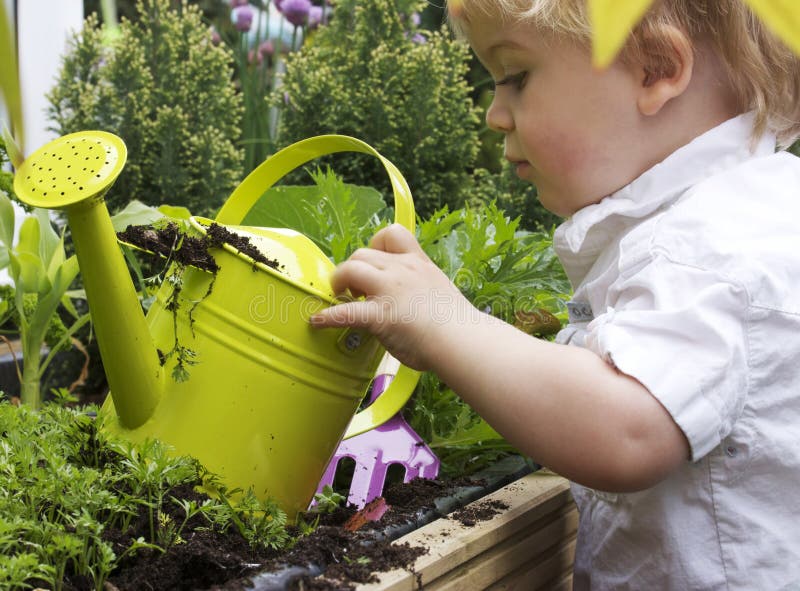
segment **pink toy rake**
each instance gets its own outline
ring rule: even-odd
[[[417,478],[435,479],[438,474],[440,461],[428,446],[399,413],[385,423],[365,433],[342,441],[332,458],[319,484],[317,492],[321,492],[324,486],[333,484],[340,461],[346,457],[355,461],[355,468],[348,495],[348,503],[360,509],[365,505],[382,494],[388,470],[393,464],[405,468],[404,483]],[[385,391],[399,366],[398,362],[387,354],[382,361],[370,392],[369,403],[373,402]]]

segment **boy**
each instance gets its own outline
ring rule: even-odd
[[[639,24],[619,59],[605,71],[592,69],[585,0],[463,0],[453,20],[495,80],[496,93],[486,118],[489,126],[505,134],[505,153],[519,176],[536,184],[542,204],[568,220],[557,229],[554,244],[575,289],[569,324],[554,343],[537,340],[473,308],[423,253],[411,234],[396,226],[385,229],[335,271],[333,286],[367,298],[333,307],[311,320],[315,326],[362,326],[374,333],[394,356],[413,368],[434,371],[515,446],[571,480],[581,517],[574,572],[575,589],[800,589],[800,532],[796,496],[800,478],[800,159],[774,150],[800,135],[800,70],[797,59],[757,24],[739,0],[663,0]],[[434,313],[443,296],[450,299],[457,321],[444,321]]]

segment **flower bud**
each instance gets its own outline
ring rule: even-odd
[[[236,29],[241,32],[247,32],[251,29],[254,14],[252,9],[248,4],[243,6],[240,6],[233,9],[233,18]]]

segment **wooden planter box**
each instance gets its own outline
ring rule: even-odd
[[[572,584],[572,571],[578,518],[567,480],[543,470],[528,475],[473,503],[479,505],[491,501],[499,501],[509,507],[487,521],[479,521],[473,526],[466,526],[454,519],[442,518],[408,534],[395,542],[428,547],[429,553],[420,557],[414,565],[412,571],[400,570],[379,574],[380,582],[358,587],[359,591],[416,591],[422,588],[428,591],[456,591],[486,589],[498,590],[509,589],[570,591]]]

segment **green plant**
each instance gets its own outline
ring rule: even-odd
[[[231,48],[236,75],[235,82],[241,94],[244,106],[241,140],[244,151],[244,172],[249,173],[274,151],[276,127],[280,109],[265,100],[279,82],[278,77],[283,68],[285,54],[297,49],[319,23],[305,22],[293,27],[290,42],[286,37],[290,24],[280,10],[280,4],[271,0],[233,1],[226,16],[215,20],[215,35]]]
[[[315,504],[313,508],[313,512],[318,514],[331,513],[343,505],[346,500],[345,496],[337,492],[329,485],[325,485],[321,492],[315,494],[314,497]]]
[[[345,183],[328,168],[324,171],[319,168],[309,173],[315,184],[307,186],[297,185],[273,187],[264,193],[244,219],[244,223],[257,226],[290,228],[302,233],[316,243],[324,253],[337,263],[343,261],[358,248],[366,245],[376,230],[386,224],[390,213],[380,194],[374,188],[357,186]]]
[[[341,0],[336,3],[331,23],[317,32],[310,43],[288,57],[283,83],[272,96],[272,104],[281,109],[278,143],[285,145],[312,135],[335,133],[351,135],[369,143],[395,164],[405,175],[414,194],[420,215],[427,216],[443,205],[460,206],[470,190],[470,177],[478,149],[478,120],[465,77],[468,55],[464,45],[452,40],[446,31],[428,32],[414,27],[412,15],[425,4],[417,0]],[[337,156],[335,170],[350,183],[387,189],[386,175],[377,160],[358,154]]]
[[[231,52],[222,46],[215,46],[198,8],[183,1],[177,4],[164,0],[139,0],[136,4],[139,18],[134,22],[124,20],[112,41],[105,38],[95,15],[88,17],[80,34],[73,39],[56,85],[49,95],[49,114],[56,132],[63,134],[89,129],[102,129],[119,135],[128,147],[128,164],[106,197],[110,208],[116,211],[133,198],[154,205],[170,202],[185,205],[196,215],[208,215],[215,211],[241,178],[242,152],[236,148],[242,111],[242,100],[232,84]]]
[[[565,302],[571,288],[552,250],[551,237],[548,233],[519,231],[519,218],[511,219],[492,202],[451,212],[442,209],[419,225],[418,236],[421,246],[439,267],[449,276],[476,307],[513,324],[520,325],[520,318],[531,312],[564,320],[566,312]],[[423,374],[419,385],[405,412],[410,424],[433,448],[442,461],[442,472],[449,474],[465,474],[479,469],[513,451],[510,445],[450,389],[433,374]],[[530,330],[538,334],[555,331],[561,324],[556,320]]]
[[[89,582],[98,591],[109,588],[106,583],[110,575],[124,566],[126,559],[137,552],[148,551],[164,555],[190,537],[192,532],[204,531],[219,534],[227,530],[238,531],[255,547],[282,547],[291,540],[285,529],[285,515],[267,501],[256,502],[248,492],[241,503],[223,499],[185,497],[187,488],[216,480],[192,459],[169,455],[165,446],[153,440],[138,444],[112,439],[102,427],[102,415],[95,419],[96,407],[74,409],[46,403],[39,412],[0,401],[0,516],[0,588],[12,590],[40,587],[56,590],[76,588],[75,581]],[[139,523],[145,523],[147,535],[138,535]]]
[[[0,135],[0,193],[4,193],[13,199],[15,196],[13,189],[13,173],[5,171],[6,166],[9,162],[9,159],[4,139]],[[4,268],[1,260],[0,262],[0,268]]]
[[[16,366],[21,386],[21,401],[37,409],[42,403],[41,380],[45,370],[57,352],[71,347],[72,337],[91,317],[87,314],[79,314],[66,291],[79,272],[76,256],[66,257],[64,246],[64,236],[56,234],[46,210],[37,210],[24,218],[20,227],[18,241],[14,244],[15,212],[9,197],[0,191],[0,263],[7,263],[12,284],[0,286],[0,326],[10,323],[20,337],[24,362],[22,371]],[[58,313],[63,309],[73,321],[67,327]],[[42,350],[44,343],[51,348],[43,361]]]

